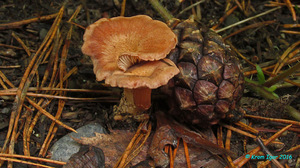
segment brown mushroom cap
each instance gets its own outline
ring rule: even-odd
[[[98,81],[105,79],[116,71],[122,70],[125,71],[129,67],[137,62],[144,61],[150,61],[162,59],[176,46],[177,40],[176,36],[166,24],[160,21],[154,20],[147,16],[143,15],[138,15],[131,17],[117,17],[109,19],[103,18],[88,27],[83,37],[84,41],[82,48],[83,53],[90,56],[93,62],[94,68],[94,72]]]
[[[110,85],[113,87],[119,87],[131,89],[146,87],[151,89],[155,89],[163,85],[167,84],[170,79],[174,76],[179,73],[179,70],[174,63],[170,60],[165,58],[165,59],[160,60],[156,61],[151,61],[140,63],[129,68],[126,72],[124,72],[120,70],[116,71],[110,76],[106,78],[105,83]]]

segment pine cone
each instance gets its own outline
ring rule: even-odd
[[[177,75],[169,82],[168,87],[172,89],[172,96],[176,96],[175,106],[169,113],[181,121],[191,124],[203,126],[209,126],[218,123],[219,120],[225,117],[228,112],[235,109],[239,100],[242,96],[244,87],[244,79],[238,59],[234,56],[230,50],[225,44],[220,36],[211,30],[190,20],[186,20],[175,25],[173,29],[174,33],[177,35],[178,43],[176,47],[168,56],[178,67],[181,72]]]

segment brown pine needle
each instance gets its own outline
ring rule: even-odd
[[[50,163],[60,165],[64,165],[67,163],[65,162],[59,161],[48,159],[37,157],[27,156],[15,154],[4,154],[0,153],[0,157],[18,158],[27,159],[33,160],[37,161]]]
[[[244,27],[240,29],[239,30],[232,33],[224,38],[224,40],[228,39],[230,37],[240,33],[249,29],[252,29],[257,27],[266,26],[272,24],[276,22],[275,20],[270,20],[272,21],[265,21],[252,24]]]
[[[36,97],[40,97],[52,99],[69,100],[79,101],[94,102],[118,102],[119,100],[119,98],[115,97],[107,97],[89,98],[78,98],[74,97],[58,96],[54,95],[42,94],[27,92],[26,95],[29,96]],[[7,93],[0,92],[0,96],[9,96],[16,95],[16,92],[5,92]]]
[[[70,127],[64,124],[60,121],[54,118],[56,117],[53,116],[37,104],[35,102],[28,98],[26,98],[29,103],[38,110],[50,119],[59,125],[63,127],[76,133],[77,133],[77,131]]]
[[[245,164],[250,160],[252,155],[254,155],[262,149],[259,146],[254,149],[248,152],[237,159],[233,161],[235,162],[232,162],[239,167],[241,167]],[[290,124],[279,131],[264,142],[264,144],[265,146],[269,144],[269,143],[273,141],[277,138],[284,132],[293,125],[291,124]],[[244,156],[248,155],[251,157],[246,157]]]
[[[10,87],[15,88],[15,87],[7,78],[2,72],[0,69],[0,76],[3,80],[3,82],[6,82]]]
[[[120,16],[124,16],[125,14],[126,4],[126,0],[123,0],[122,3],[121,9],[121,13]]]
[[[286,5],[290,11],[292,15],[293,21],[296,21],[297,19],[295,11],[290,1],[291,0],[285,0],[283,1],[287,4]]]
[[[281,66],[279,65],[285,62],[282,61],[287,57],[288,57],[288,54],[295,48],[300,45],[300,41],[298,41],[296,42],[286,49],[279,59],[275,66],[275,68],[274,68],[272,73],[275,74],[277,74],[280,70],[281,69],[277,67]]]
[[[189,155],[187,143],[183,140],[184,150],[185,155],[186,159],[187,165],[188,168],[191,168],[191,165]]]
[[[143,146],[147,140],[151,132],[152,125],[150,122],[148,125],[147,132],[145,136],[144,137],[143,135],[144,139],[136,149],[131,153],[129,158],[127,159],[125,164],[124,167],[125,167],[139,154],[142,149]]]
[[[40,164],[27,161],[20,160],[11,158],[0,157],[0,160],[3,160],[11,162],[24,163],[22,164],[32,165],[40,167],[49,168],[55,168],[53,167]]]
[[[77,92],[94,93],[104,94],[113,95],[120,95],[121,91],[116,91],[100,90],[84,89],[76,89],[60,88],[44,87],[39,88],[35,87],[30,87],[29,86],[28,91],[60,91],[73,92]],[[8,89],[4,91],[5,90],[0,90],[0,93],[12,92],[16,92],[17,91],[17,87],[16,89],[14,85],[13,87],[15,88]],[[1,72],[0,70],[0,74],[1,76]]]
[[[217,30],[215,29],[220,26],[221,22],[222,24],[226,18],[236,10],[237,6],[234,6],[234,7],[227,11],[224,16],[223,16],[219,19],[218,24],[214,25],[212,28],[213,30]]]
[[[300,26],[300,24],[283,24],[282,26],[285,28],[299,28]]]
[[[174,156],[173,158],[174,153],[172,148],[170,145],[169,149],[169,153],[170,163],[170,168],[174,168]]]
[[[29,57],[31,56],[31,54],[30,50],[18,36],[13,32],[12,31],[12,36],[18,41],[26,52]]]
[[[258,137],[247,132],[241,130],[230,125],[225,124],[223,123],[219,123],[220,125],[224,127],[240,134],[251,138],[255,139]],[[283,144],[280,142],[273,142],[271,143],[278,144]],[[261,140],[265,141],[267,140],[263,139]]]
[[[130,154],[133,149],[133,146],[136,142],[136,140],[140,135],[142,128],[144,128],[144,124],[145,126],[148,122],[149,121],[145,121],[141,123],[138,128],[135,135],[133,137],[125,150],[123,154],[120,158],[116,165],[115,164],[114,168],[123,168],[125,166],[126,160]]]
[[[271,9],[262,13],[256,15],[252,17],[250,17],[241,21],[237,22],[233,24],[218,30],[215,31],[218,33],[219,33],[226,30],[241,24],[251,20],[267,14],[271,12],[275,11],[281,8],[282,7],[277,7],[272,9]]]
[[[5,47],[19,50],[24,50],[24,48],[14,46],[5,44],[1,44],[0,42],[0,46],[3,47]],[[31,49],[28,51],[32,52],[36,52],[37,51]]]
[[[293,34],[300,35],[300,32],[298,31],[285,30],[281,30],[280,32],[289,34]]]
[[[295,146],[284,152],[286,153],[293,152],[299,149],[300,149],[300,145],[296,145],[298,146]]]
[[[38,17],[30,19],[14,22],[12,23],[0,24],[0,30],[8,29],[17,28],[21,27],[23,25],[35,22],[49,20],[54,18],[59,14],[57,13],[55,14],[53,14],[45,16]]]
[[[228,129],[227,132],[225,143],[225,149],[229,150],[230,152],[230,145],[231,141],[232,131]],[[234,168],[236,166],[234,166],[232,158],[231,159],[230,155],[226,154],[226,157],[230,165],[230,167]]]
[[[272,118],[268,118],[264,117],[251,115],[247,114],[246,113],[244,117],[246,117],[256,119],[264,120],[274,122],[289,124],[297,125],[300,126],[300,122],[295,121],[291,120],[281,119]]]
[[[234,124],[240,127],[244,130],[246,130],[255,134],[258,134],[259,132],[259,131],[252,127],[248,125],[247,125],[244,123],[240,121],[239,121],[235,123]]]

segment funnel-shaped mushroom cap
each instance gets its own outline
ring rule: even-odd
[[[121,70],[125,71],[134,64],[141,61],[150,61],[162,59],[176,46],[177,40],[176,36],[166,24],[160,21],[154,20],[147,16],[143,15],[137,15],[139,16],[127,17],[116,17],[111,19],[103,18],[88,27],[83,37],[84,41],[82,48],[83,53],[90,56],[93,62],[94,68],[94,72],[98,81],[105,79],[109,76],[116,70]]]
[[[156,61],[152,61],[140,63],[131,67],[125,72],[124,72],[120,70],[116,71],[110,76],[105,80],[105,83],[110,85],[113,87],[119,87],[133,89],[137,88],[146,87],[151,89],[155,89],[163,85],[167,84],[170,79],[174,76],[179,73],[179,70],[174,63],[170,60],[166,58],[161,60]]]

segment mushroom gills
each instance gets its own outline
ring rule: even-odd
[[[122,54],[119,58],[117,64],[119,69],[120,69],[125,72],[127,69],[136,64],[141,62],[142,60],[137,56],[133,56],[126,54]]]

